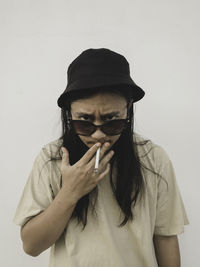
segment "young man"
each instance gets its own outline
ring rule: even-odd
[[[159,146],[135,133],[133,128],[133,104],[144,96],[144,91],[134,83],[130,76],[129,65],[126,59],[121,55],[110,50],[103,49],[89,49],[80,54],[70,65],[68,71],[68,86],[58,100],[58,104],[61,109],[63,128],[62,136],[57,140],[50,143],[43,147],[36,159],[16,211],[14,222],[21,227],[21,235],[24,251],[31,256],[37,256],[51,246],[50,259],[50,267],[61,267],[66,266],[75,267],[133,267],[180,267],[180,255],[177,235],[184,231],[184,225],[189,223],[187,217],[177,184],[172,164],[166,152]]]

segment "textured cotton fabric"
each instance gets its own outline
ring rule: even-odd
[[[189,223],[181,196],[177,185],[173,167],[168,155],[162,147],[150,141],[145,145],[138,145],[137,147],[140,158],[144,165],[149,168],[162,175],[162,178],[148,170],[142,168],[145,186],[143,198],[137,204],[133,210],[134,220],[129,222],[124,227],[118,227],[124,218],[112,191],[108,174],[98,185],[98,198],[96,203],[97,219],[89,209],[87,227],[82,231],[82,225],[77,225],[76,220],[71,220],[61,236],[51,248],[50,255],[49,267],[139,267],[157,267],[154,250],[153,241],[153,234],[167,236],[180,234],[184,232],[184,225]],[[30,219],[44,210],[50,205],[60,189],[61,175],[60,168],[61,164],[61,160],[49,161],[50,156],[54,156],[61,142],[60,138],[50,143],[43,147],[34,162],[32,170],[26,184],[14,217],[14,223],[20,226],[24,225]],[[134,134],[134,141],[144,141],[144,138],[137,134]],[[116,166],[113,171],[114,178],[116,176]]]

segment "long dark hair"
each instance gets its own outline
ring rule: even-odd
[[[127,101],[128,113],[130,118],[130,122],[117,141],[111,149],[116,152],[110,162],[111,164],[111,169],[110,182],[112,190],[119,206],[124,215],[124,219],[118,227],[124,226],[129,220],[133,221],[133,217],[132,207],[135,207],[136,202],[140,200],[144,192],[144,183],[141,169],[142,165],[139,159],[137,151],[137,145],[145,145],[149,140],[138,143],[133,140],[134,130],[134,116],[131,91],[127,89],[122,91],[120,88],[110,88],[99,89],[98,92],[103,91],[114,93],[125,97]],[[76,100],[89,97],[97,93],[97,89],[92,91],[88,90],[78,94],[71,95],[66,102],[66,106],[61,109],[62,131],[62,136],[58,139],[62,140],[62,146],[66,147],[69,152],[70,165],[74,164],[81,159],[88,149],[88,148],[80,139],[73,129],[68,127],[67,122],[68,117],[66,113],[67,109],[70,112],[71,103]],[[98,187],[95,187],[91,192],[79,199],[73,212],[71,218],[76,219],[79,224],[81,221],[84,229],[87,223],[87,213],[90,206],[92,213],[97,215],[95,209],[95,205],[98,194]],[[117,174],[116,181],[113,181],[112,172],[113,165],[116,160]],[[61,159],[61,153],[59,158],[52,157],[51,160]],[[61,178],[61,187],[62,185],[62,176]],[[58,151],[60,153],[60,147]]]

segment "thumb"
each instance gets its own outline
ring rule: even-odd
[[[68,150],[64,147],[61,147],[62,153],[63,151],[62,160],[62,164],[66,165],[70,165],[69,160],[69,154]]]

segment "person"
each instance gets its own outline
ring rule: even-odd
[[[168,155],[162,147],[134,131],[134,103],[144,98],[145,92],[131,79],[129,64],[125,57],[118,53],[106,48],[91,48],[84,51],[68,66],[68,85],[57,101],[58,105],[61,109],[62,129],[62,136],[58,139],[49,143],[43,147],[37,156],[18,205],[13,221],[21,227],[21,236],[24,252],[34,257],[51,247],[49,263],[49,267],[130,267],[134,266],[141,267],[180,267],[180,256],[178,240],[178,235],[184,232],[184,226],[189,222],[177,183],[172,163]],[[96,154],[100,147],[100,158],[99,163]],[[95,172],[95,163],[98,167]]]

